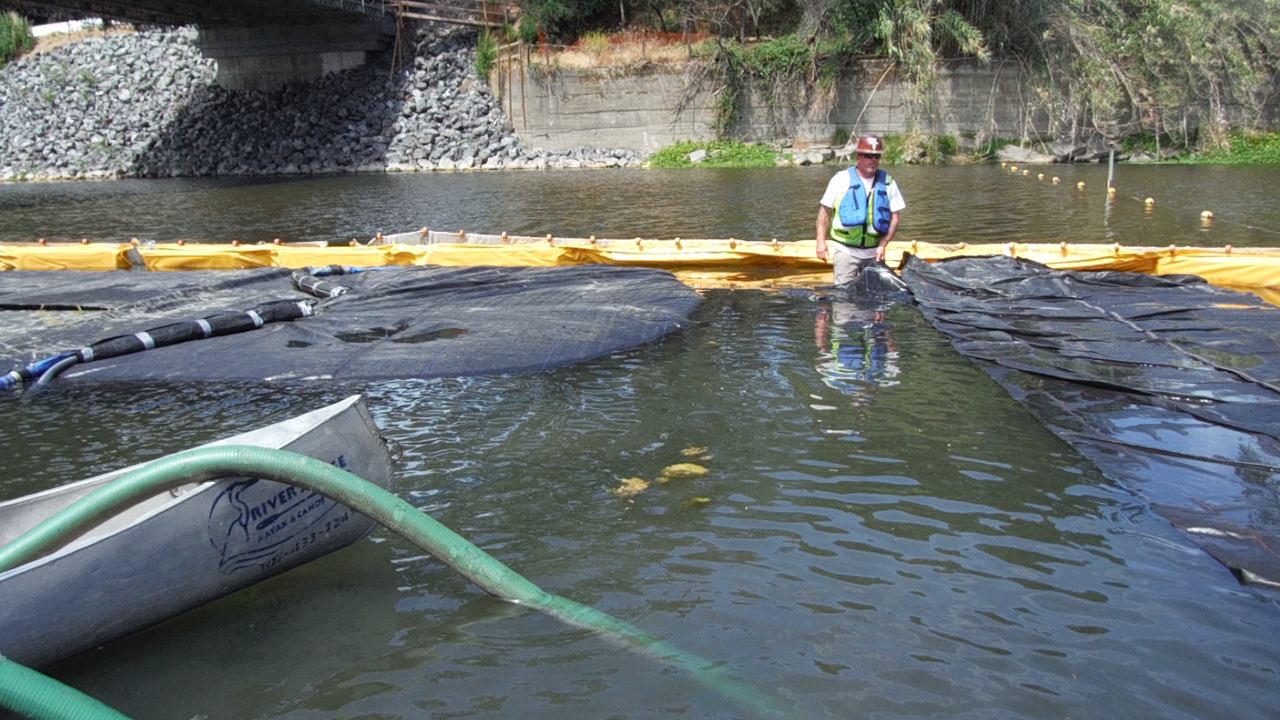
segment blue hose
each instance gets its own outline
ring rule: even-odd
[[[6,390],[18,387],[29,381],[40,379],[47,371],[68,359],[74,359],[78,361],[78,351],[68,351],[41,359],[15,369],[0,377],[0,390]]]
[[[72,353],[51,367],[40,375],[35,383],[35,387],[45,387],[64,371],[80,362],[80,358],[78,354]]]

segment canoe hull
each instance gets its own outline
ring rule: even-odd
[[[187,485],[142,504],[58,552],[0,574],[0,654],[27,665],[43,666],[161,621],[349,545],[368,533],[372,521],[336,502],[297,487],[251,478],[228,478],[216,482]],[[291,450],[332,463],[387,488],[392,474],[391,458],[363,403],[356,397],[320,410],[211,444],[236,443]],[[0,504],[0,525],[5,535],[14,535],[128,469]]]

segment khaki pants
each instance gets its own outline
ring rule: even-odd
[[[828,245],[834,267],[834,282],[837,287],[847,288],[853,286],[860,278],[864,269],[876,264],[875,256],[877,248],[852,248],[841,243],[831,240]]]

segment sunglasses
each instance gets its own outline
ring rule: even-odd
[[[860,153],[856,153],[857,157],[862,158],[867,158],[880,159],[881,155],[880,154],[864,153],[858,152]]]

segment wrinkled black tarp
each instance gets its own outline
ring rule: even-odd
[[[903,274],[927,318],[965,355],[974,359],[1048,427],[1089,457],[1107,476],[1148,498],[1156,511],[1187,532],[1242,581],[1280,586],[1280,310],[1251,295],[1221,289],[1190,277],[1155,277],[1132,273],[1056,271],[1026,260],[994,258],[959,258],[932,264],[911,258]]]
[[[159,380],[177,381],[418,378],[542,370],[587,360],[656,339],[684,325],[701,297],[665,271],[592,265],[555,268],[474,268],[396,267],[328,278],[352,290],[341,297],[315,301],[316,315],[235,335],[210,338],[75,366],[56,381]],[[172,273],[0,273],[0,300],[10,308],[28,305],[99,307],[100,311],[43,312],[13,311],[0,313],[7,329],[0,333],[0,372],[64,350],[73,350],[97,340],[227,310],[242,310],[267,301],[308,298],[292,286],[287,271],[270,269],[231,273],[220,271]],[[45,290],[32,286],[42,279],[49,283]]]

